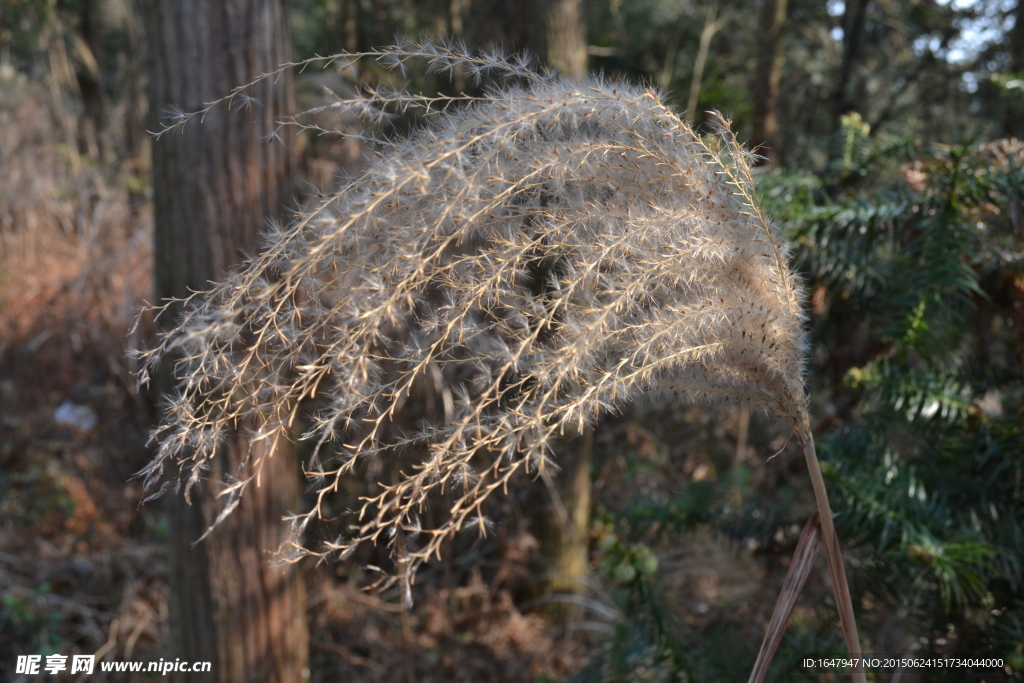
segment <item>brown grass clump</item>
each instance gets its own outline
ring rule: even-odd
[[[155,435],[159,453],[143,474],[151,487],[168,465],[180,467],[186,495],[198,483],[228,432],[255,424],[254,442],[291,433],[306,410],[313,410],[312,426],[303,437],[317,442],[307,472],[318,492],[315,508],[295,518],[294,555],[348,553],[364,542],[389,543],[407,597],[416,567],[440,552],[444,539],[466,527],[487,531],[483,502],[520,471],[536,474],[551,464],[554,440],[645,394],[691,401],[728,401],[774,412],[786,419],[808,447],[819,503],[827,506],[811,441],[803,379],[806,347],[801,291],[788,265],[787,248],[756,205],[748,158],[721,118],[717,136],[702,139],[652,91],[597,79],[578,81],[535,74],[523,64],[491,56],[476,58],[429,43],[371,54],[399,66],[412,57],[426,57],[435,68],[505,74],[502,88],[442,112],[407,139],[382,143],[368,172],[267,238],[266,250],[209,292],[186,300],[180,322],[143,356],[149,369],[160,359],[174,359],[178,384]],[[346,474],[363,462],[396,462],[396,478],[363,503],[350,533],[314,548],[302,547],[299,536]],[[394,422],[405,401],[434,391],[444,403],[443,417],[400,433]],[[376,92],[337,105],[373,113],[391,106],[435,108],[451,102]],[[259,449],[227,491],[226,514],[261,472]],[[443,499],[449,514],[433,529],[422,523],[421,511]],[[180,114],[171,127],[186,124],[194,115]]]

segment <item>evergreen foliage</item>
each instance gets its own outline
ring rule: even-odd
[[[1024,542],[1024,507],[1021,503],[1024,433],[1019,342],[1022,237],[1021,208],[1024,204],[1024,145],[1014,141],[923,149],[905,139],[872,140],[846,128],[860,123],[849,118],[837,137],[856,146],[826,174],[766,173],[758,178],[762,199],[794,244],[794,261],[817,294],[812,336],[816,405],[836,410],[835,427],[820,440],[825,478],[839,495],[837,531],[855,547],[851,582],[856,604],[876,606],[857,618],[869,626],[889,610],[920,638],[910,648],[911,654],[987,654],[1024,664],[1024,632],[1019,615],[1024,596],[1019,550]],[[714,481],[693,482],[677,495],[638,496],[605,517],[634,539],[654,540],[650,532],[675,533],[707,523],[729,537],[771,547],[771,534],[795,518],[792,504],[777,504],[747,490],[743,506],[732,505],[736,489],[728,468]],[[734,651],[716,660],[716,631],[643,630],[642,623],[666,624],[634,600],[630,635],[648,633],[647,647],[669,638],[687,655],[684,680],[710,681]],[[773,663],[774,675],[819,680],[796,664],[798,653],[841,651],[834,637],[807,625],[791,628]],[[927,680],[981,680],[985,674],[962,671],[927,674]],[[639,666],[623,655],[618,660],[602,659],[608,671]],[[785,491],[773,491],[773,500],[788,500]],[[877,651],[880,644],[869,639],[865,651]]]

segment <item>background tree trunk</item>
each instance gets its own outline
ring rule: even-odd
[[[76,63],[76,77],[83,104],[85,118],[88,122],[88,129],[79,132],[85,139],[80,142],[80,152],[89,154],[94,152],[101,161],[106,160],[107,148],[104,137],[107,121],[107,100],[103,85],[104,76],[103,31],[101,24],[101,7],[96,0],[84,0],[78,7],[78,29],[81,39],[76,45],[77,58]]]
[[[449,25],[453,33],[465,40],[471,50],[489,44],[506,44],[514,51],[527,51],[542,64],[557,69],[560,73],[576,78],[586,76],[588,58],[585,16],[581,0],[526,0],[522,3],[496,3],[489,0],[449,0],[448,9]],[[589,571],[588,552],[591,503],[591,438],[568,441],[555,457],[561,471],[546,482],[552,487],[530,522],[539,543],[542,566],[540,570],[550,577],[537,588],[539,593],[583,592]],[[558,621],[569,614],[565,609],[555,606],[547,612]],[[457,80],[453,91],[459,92],[464,88]]]
[[[1018,0],[1014,16],[1015,24],[1008,36],[1010,59],[1011,57],[1010,71],[1016,79],[1024,78],[1024,0]],[[1004,135],[1024,139],[1024,117],[1018,107],[1011,105],[1007,109],[1004,119]],[[1011,94],[1013,103],[1019,103],[1021,99],[1020,91]]]
[[[586,21],[581,0],[527,0],[517,3],[495,3],[488,0],[452,0],[452,5],[456,7],[465,31],[465,38],[472,48],[490,44],[509,44],[513,51],[527,51],[543,65],[557,69],[560,73],[577,78],[586,75],[588,66]]]
[[[541,585],[543,594],[549,595],[562,593],[579,594],[584,592],[589,571],[589,535],[592,491],[591,466],[593,455],[593,430],[588,428],[582,435],[569,441],[555,456],[562,469],[555,476],[545,480],[552,503],[538,516],[537,533],[541,552],[546,562],[545,578]],[[568,603],[555,601],[542,610],[553,620],[562,621],[570,619],[576,610]]]
[[[710,49],[711,42],[716,33],[720,30],[726,21],[726,17],[719,17],[717,5],[712,3],[705,9],[705,22],[700,35],[698,50],[694,63],[690,87],[685,114],[688,121],[700,120],[697,110],[702,84],[704,71]],[[668,88],[667,82],[662,87]]]
[[[860,55],[862,39],[867,15],[868,0],[849,0],[845,6],[842,23],[843,33],[843,48],[842,59],[833,97],[833,131],[839,131],[841,117],[853,109],[853,99],[851,91],[851,84],[854,68]]]
[[[547,577],[540,586],[540,594],[567,593],[582,593],[586,587],[586,579],[589,574],[589,529],[591,506],[591,489],[592,433],[587,434],[568,442],[555,456],[560,469],[557,475],[547,480],[549,504],[542,506],[533,523],[544,564],[543,571]],[[515,49],[531,51],[544,65],[557,69],[560,73],[575,78],[586,77],[588,59],[585,14],[580,0],[533,0],[531,11],[524,11],[513,3],[508,3],[510,39]],[[544,611],[555,621],[567,620],[573,612],[562,603],[553,603]]]
[[[587,72],[587,42],[585,18],[580,0],[540,0],[540,16],[547,21],[543,31],[546,38],[546,49],[543,58],[546,64],[564,74],[576,78],[584,77]]]
[[[589,530],[591,506],[591,468],[593,444],[593,431],[587,430],[581,438],[575,439],[557,457],[562,469],[555,478],[552,505],[555,509],[546,511],[539,526],[541,551],[546,559],[548,579],[544,583],[545,593],[583,593],[589,573]],[[584,78],[587,74],[587,42],[585,17],[580,0],[539,0],[537,16],[545,25],[534,30],[534,34],[545,38],[544,51],[540,53],[542,62],[573,78]],[[548,612],[557,620],[568,619],[574,610],[556,608]]]
[[[778,119],[778,107],[779,91],[783,62],[783,52],[781,42],[781,34],[786,20],[787,0],[763,0],[757,61],[756,83],[754,88],[755,106],[753,125],[753,145],[763,145],[759,152],[771,166],[776,167],[780,162],[780,145]]]
[[[190,507],[177,495],[171,501],[171,619],[174,656],[193,661],[212,660],[213,680],[228,683],[247,681],[299,681],[308,676],[304,594],[297,571],[271,565],[269,553],[277,549],[286,532],[280,518],[298,506],[299,486],[297,468],[286,443],[256,445],[276,450],[262,471],[262,486],[247,489],[240,505],[203,543],[191,546],[214,519],[219,501],[214,500],[224,476],[238,473],[251,447],[242,428],[219,459],[219,466]],[[188,126],[182,134],[167,135],[152,145],[155,216],[155,277],[158,297],[179,297],[203,289],[254,248],[266,219],[280,215],[290,192],[291,154],[287,146],[264,141],[278,120],[294,112],[292,84],[289,75],[262,85],[234,101],[230,112],[222,107]],[[143,3],[150,51],[150,107],[152,126],[174,106],[190,112],[292,57],[283,0],[149,0]]]

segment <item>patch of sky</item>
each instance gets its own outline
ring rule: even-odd
[[[842,17],[845,12],[846,6],[844,0],[828,0],[826,4],[827,13],[832,17]],[[844,36],[844,29],[840,26],[833,26],[829,32],[830,36],[834,41],[839,42],[843,40]]]
[[[937,57],[955,65],[967,65],[975,61],[989,47],[1002,41],[1004,37],[1014,26],[1014,18],[1012,12],[1022,0],[935,0],[939,5],[946,6],[964,14],[954,20],[954,26],[959,31],[945,45],[939,36],[934,34],[922,35],[913,40],[912,48],[919,57],[929,50]],[[965,71],[962,77],[961,89],[972,93],[977,91],[979,84],[986,76],[975,71]],[[981,66],[980,72],[994,71],[991,63]]]
[[[964,14],[956,19],[954,25],[959,32],[945,44],[938,34],[923,34],[912,40],[912,49],[918,57],[930,52],[939,58],[956,65],[967,65],[973,62],[991,45],[1001,42],[1014,25],[1013,11],[1023,0],[935,0],[940,5],[949,7]],[[969,92],[976,92],[979,84],[986,76],[973,71],[965,71],[961,88]],[[841,20],[846,10],[846,0],[826,0],[826,10],[829,16]],[[841,42],[845,36],[843,26],[837,25],[830,28],[829,35],[834,41]],[[998,71],[998,66],[990,62],[980,68],[981,73]]]

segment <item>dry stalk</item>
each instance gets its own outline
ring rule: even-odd
[[[717,136],[702,139],[653,91],[596,79],[577,81],[536,74],[521,60],[469,56],[452,46],[423,43],[365,54],[401,65],[409,58],[426,58],[433,68],[508,76],[501,88],[438,113],[436,99],[376,92],[337,103],[365,117],[415,105],[435,111],[435,120],[404,140],[379,142],[368,172],[286,226],[270,232],[265,250],[212,290],[179,303],[184,315],[154,348],[141,354],[149,369],[161,358],[174,359],[178,387],[156,432],[157,457],[142,473],[152,487],[169,464],[179,470],[186,494],[200,479],[227,434],[245,424],[259,425],[252,443],[290,433],[299,423],[300,411],[315,410],[306,438],[317,443],[307,471],[317,491],[317,505],[293,519],[295,533],[287,557],[347,555],[362,543],[388,543],[406,596],[420,564],[440,554],[444,539],[465,528],[487,531],[484,501],[522,472],[543,474],[557,438],[642,395],[692,401],[723,401],[775,412],[803,437],[827,539],[835,537],[809,430],[803,377],[806,351],[801,289],[789,268],[787,249],[755,202],[749,159],[721,118]],[[346,474],[373,458],[396,463],[397,479],[363,500],[350,533],[316,547],[302,545],[302,532]],[[406,402],[434,390],[444,398],[444,415],[422,420],[415,431],[399,430]],[[225,493],[230,509],[261,470],[263,449],[254,449],[244,470]],[[420,512],[442,500],[448,513],[435,529],[421,524]],[[839,598],[851,653],[858,653],[848,593]],[[828,552],[834,578],[842,575],[837,546]],[[178,114],[167,130],[182,126],[200,114]],[[350,67],[360,54],[329,57]],[[243,97],[245,86],[224,101]]]
[[[823,544],[819,513],[815,512],[807,522],[799,539],[772,616],[769,623],[759,654],[747,683],[761,683],[767,673],[768,666],[782,639],[784,632],[804,586],[813,569],[815,561]]]
[[[838,536],[835,531],[830,507],[811,432],[809,422],[805,420],[799,432],[815,496],[822,532],[823,541],[832,584],[847,651],[853,658],[859,658],[862,654],[851,597],[840,550]],[[855,666],[851,672],[855,683],[867,683],[863,666]]]

